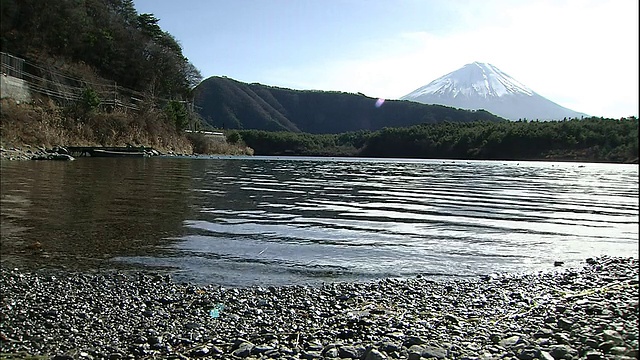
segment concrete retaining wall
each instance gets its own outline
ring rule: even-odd
[[[19,102],[31,102],[31,95],[28,86],[24,80],[7,75],[3,74],[0,77],[0,94],[1,98],[11,98]]]

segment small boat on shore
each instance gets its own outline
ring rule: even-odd
[[[91,151],[89,151],[91,157],[143,157],[148,156],[144,150],[140,151],[132,151],[128,149],[126,150],[116,150],[110,149],[112,150],[100,149],[94,149]]]
[[[151,148],[130,146],[122,147],[94,147],[88,146],[86,147],[68,147],[65,149],[69,154],[73,154],[77,156],[102,157],[134,157],[138,158],[159,155],[157,151]]]

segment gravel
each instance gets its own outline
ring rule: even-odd
[[[0,269],[1,306],[0,313],[0,352],[4,358],[29,355],[55,359],[200,358],[367,359],[638,359],[638,259],[602,257],[587,260],[581,268],[559,268],[555,271],[532,274],[505,274],[450,281],[435,281],[422,277],[402,280],[388,279],[364,283],[331,283],[318,286],[304,286],[225,288],[215,285],[202,286],[172,281],[169,275],[139,272],[115,272],[73,273],[50,270],[26,272],[15,269]]]

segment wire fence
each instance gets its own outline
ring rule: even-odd
[[[10,76],[21,80],[28,88],[29,92],[37,93],[55,99],[66,104],[82,101],[88,88],[96,92],[100,100],[100,106],[138,110],[145,99],[149,99],[158,104],[166,103],[171,100],[150,96],[141,92],[119,86],[114,82],[92,82],[71,75],[51,66],[37,64],[4,52],[0,52],[1,64],[1,71],[3,76]],[[181,100],[190,109],[189,103]]]

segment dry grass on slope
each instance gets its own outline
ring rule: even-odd
[[[174,127],[166,121],[163,113],[157,110],[151,110],[141,113],[119,111],[105,112],[96,112],[77,116],[77,112],[56,105],[49,101],[36,100],[33,104],[18,104],[10,99],[2,99],[0,115],[0,145],[7,147],[28,145],[47,148],[59,145],[64,146],[124,146],[129,144],[152,147],[162,152],[173,151],[177,153],[191,154],[193,149],[190,141],[182,135],[177,133]]]

